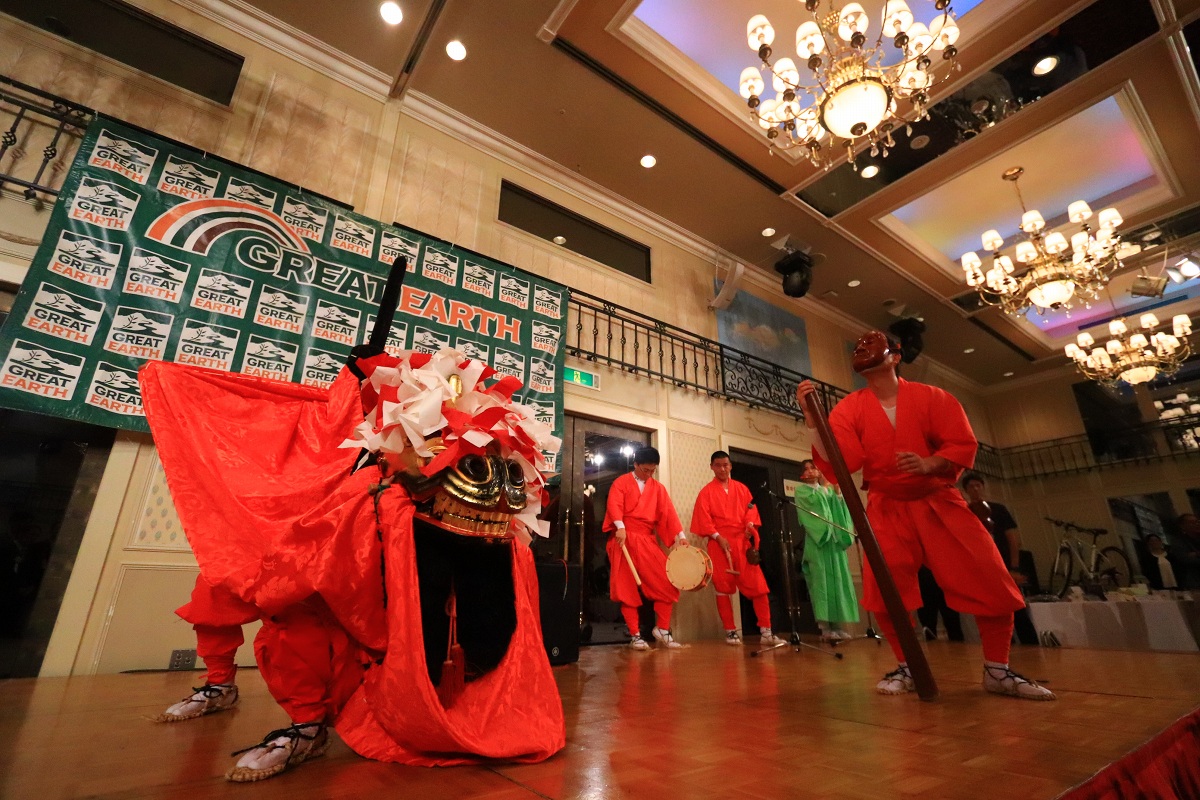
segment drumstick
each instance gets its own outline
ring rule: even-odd
[[[846,491],[843,496],[883,600],[903,654],[907,662],[920,700],[933,701],[938,695],[938,688],[924,652],[917,639],[911,619],[893,579],[890,569],[882,553],[859,496],[856,491]],[[805,399],[805,414],[812,419],[840,486],[853,487],[851,475],[818,398],[809,394]]]
[[[624,542],[620,542],[620,546],[626,560],[638,587],[643,585],[637,570]]]

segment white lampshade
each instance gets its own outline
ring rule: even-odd
[[[906,52],[910,56],[922,54],[929,50],[934,40],[927,27],[923,24],[919,22],[914,22],[906,31],[909,38],[906,48]]]
[[[1080,355],[1084,352],[1074,343],[1070,343],[1065,346],[1064,351],[1066,356],[1076,360],[1078,360]]]
[[[1175,337],[1183,337],[1191,335],[1192,329],[1190,317],[1186,314],[1180,314],[1172,317],[1172,326]]]
[[[1073,281],[1067,280],[1055,280],[1036,286],[1029,290],[1027,297],[1031,303],[1042,308],[1050,308],[1065,303],[1074,295],[1075,285]]]
[[[973,251],[971,251],[962,255],[960,260],[965,272],[969,272],[980,267],[982,263],[980,257]]]
[[[761,102],[757,110],[759,118],[757,123],[765,130],[774,127],[778,121],[775,116],[775,111],[779,101],[773,98],[769,98]]]
[[[929,87],[932,81],[932,76],[927,70],[923,70],[910,63],[899,75],[896,80],[897,94],[902,97],[908,97]]]
[[[1086,332],[1081,332],[1077,337],[1077,343],[1082,348],[1087,348],[1094,345],[1094,340],[1090,333]]]
[[[1140,316],[1139,322],[1141,327],[1148,330],[1155,328],[1159,325],[1159,321],[1153,313],[1146,313]]]
[[[1047,252],[1053,254],[1064,252],[1069,246],[1065,237],[1060,232],[1053,232],[1048,235],[1044,242],[1044,247]]]
[[[973,269],[968,272],[966,276],[966,281],[969,286],[976,287],[984,283],[984,275],[980,269]]]
[[[1040,231],[1046,226],[1043,218],[1039,211],[1035,210],[1025,211],[1022,216],[1021,229],[1027,233],[1034,233]]]
[[[1092,350],[1092,358],[1099,364],[1106,367],[1111,365],[1111,359],[1106,351],[1100,348],[1096,348]]]
[[[985,232],[981,237],[982,244],[985,249],[995,252],[1002,248],[1004,241],[998,231],[993,229]]]
[[[825,48],[825,40],[817,23],[810,20],[800,25],[796,32],[796,49],[798,54],[806,60],[811,56],[823,52]]]
[[[1003,269],[1005,273],[1012,274],[1015,268],[1012,259],[1005,255],[995,259],[995,262]]]
[[[747,22],[747,38],[750,49],[757,52],[762,44],[771,45],[774,40],[775,32],[769,21],[765,15],[755,15]]]
[[[1108,208],[1101,211],[1098,218],[1099,223],[1103,229],[1112,229],[1118,227],[1123,223],[1123,219],[1118,211],[1114,208]]]
[[[886,90],[876,73],[868,71],[865,77],[833,89],[825,98],[821,107],[821,121],[823,126],[840,139],[851,139],[865,135],[876,129],[888,113],[890,99]],[[856,130],[861,124],[862,130]]]
[[[1075,234],[1071,237],[1071,242],[1072,250],[1077,253],[1086,252],[1091,241],[1090,235],[1086,231],[1082,231]]]
[[[869,19],[862,6],[856,2],[851,2],[842,7],[839,19],[838,36],[849,43],[854,33],[866,33],[869,26]]]
[[[1068,207],[1068,217],[1071,222],[1079,224],[1084,222],[1092,216],[1092,211],[1087,203],[1083,200],[1072,202]]]
[[[914,22],[914,18],[908,5],[904,0],[890,0],[886,6],[886,14],[883,24],[883,35],[893,38],[899,33],[907,31]]]
[[[809,107],[796,114],[796,130],[795,135],[798,141],[805,141],[809,140],[818,141],[824,137],[826,132],[819,122],[817,108]],[[793,103],[798,105],[798,100]]]
[[[1200,276],[1200,265],[1198,265],[1189,258],[1180,261],[1177,267],[1180,273],[1183,277],[1188,279]]]
[[[947,14],[943,14],[932,22],[929,27],[930,32],[934,39],[933,48],[940,51],[956,43],[960,35],[960,31],[954,19]]]
[[[1142,349],[1148,347],[1148,339],[1143,333],[1134,333],[1129,340],[1129,347],[1136,349]]]
[[[1103,248],[1107,248],[1109,246],[1115,235],[1113,229],[1108,227],[1102,227],[1096,232],[1095,239],[1095,243]]]
[[[1123,319],[1112,319],[1109,324],[1109,331],[1111,336],[1115,337],[1119,337],[1123,335],[1127,332],[1127,327]]]
[[[1111,339],[1106,344],[1106,349],[1109,354],[1114,355],[1119,355],[1124,348],[1122,342],[1115,339]]]
[[[759,69],[755,67],[748,67],[742,71],[739,81],[739,89],[742,97],[748,99],[752,96],[756,96],[761,94],[765,85]]]
[[[1037,259],[1038,255],[1037,249],[1033,243],[1028,241],[1022,241],[1017,244],[1015,250],[1015,255],[1018,262],[1025,263],[1029,263]]]
[[[794,88],[799,84],[799,72],[794,62],[789,58],[780,58],[774,65],[772,79],[772,86],[776,92],[781,93]]]

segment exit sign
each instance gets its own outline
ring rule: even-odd
[[[600,386],[599,377],[598,373],[592,372],[571,367],[566,367],[563,374],[566,382],[581,386],[590,389],[599,390]]]

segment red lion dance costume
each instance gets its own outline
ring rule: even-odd
[[[256,658],[268,688],[292,718],[293,726],[270,734],[227,775],[233,780],[260,780],[325,751],[327,724],[363,757],[416,765],[453,765],[492,759],[542,761],[565,746],[564,715],[541,638],[536,577],[528,536],[546,531],[536,518],[542,504],[542,451],[558,449],[548,427],[511,399],[521,382],[506,376],[487,385],[495,370],[450,350],[432,354],[378,355],[356,361],[361,384],[346,369],[328,390],[160,362],[147,363],[141,373],[145,409],[181,521],[211,591],[197,592],[180,613],[196,625],[227,626],[257,614],[264,624],[255,642]]]

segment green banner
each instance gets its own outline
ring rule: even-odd
[[[563,330],[568,298],[567,288],[403,227],[370,220],[280,182],[101,117],[91,125],[53,211],[47,231],[0,336],[0,406],[65,417],[103,426],[146,431],[136,370],[148,359],[160,359],[324,387],[335,378],[351,347],[368,339],[389,266],[398,257],[408,258],[409,269],[387,349],[426,351],[452,346],[522,381],[527,388],[518,397],[562,435]]]

